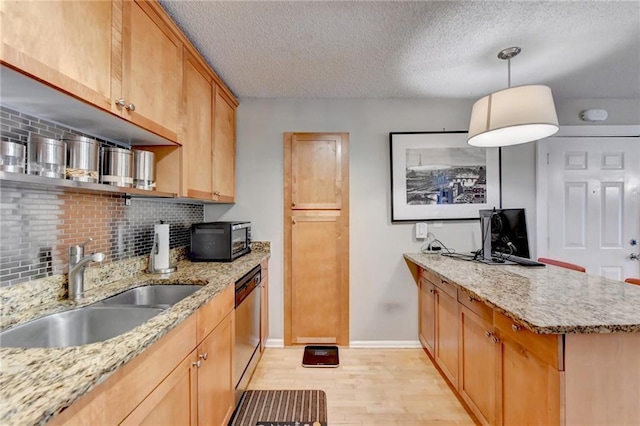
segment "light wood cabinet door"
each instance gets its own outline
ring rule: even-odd
[[[57,0],[55,1],[0,1],[0,10],[2,37],[1,57],[2,62],[44,81],[51,85],[101,108],[110,110],[111,104],[112,1],[75,1]]]
[[[435,292],[436,308],[436,330],[435,359],[438,365],[454,387],[457,389],[458,383],[458,357],[459,308],[457,300],[448,294],[440,288],[436,288]]]
[[[215,100],[214,123],[213,168],[213,181],[214,199],[221,202],[233,202],[235,198],[235,107],[223,94],[222,89],[216,88]]]
[[[186,190],[182,193],[188,197],[211,200],[213,196],[213,180],[212,169],[213,155],[212,151],[213,145],[212,133],[213,105],[211,80],[206,72],[189,53],[185,53],[184,70],[184,108],[185,112],[183,128],[179,140],[182,145],[183,155],[183,177],[186,184]]]
[[[232,382],[232,353],[234,334],[234,312],[232,310],[200,344],[197,351],[200,364],[198,371],[198,424],[203,425],[226,425],[230,418],[234,407],[234,386]]]
[[[340,341],[342,324],[341,294],[342,268],[347,266],[342,263],[340,247],[341,229],[340,211],[318,212],[292,216],[291,235],[291,274],[293,285],[291,291],[291,331],[293,344],[320,343],[336,343]]]
[[[267,263],[263,261],[262,269],[260,301],[261,306],[260,311],[260,351],[263,352],[269,335],[269,283]]]
[[[499,370],[497,376],[498,419],[496,424],[513,425],[560,425],[560,372],[555,368],[541,359],[526,348],[504,334],[497,331],[500,341],[495,350],[499,359]]]
[[[182,43],[169,27],[150,5],[143,1],[123,1],[122,6],[122,43],[121,56],[115,50],[114,58],[121,58],[121,75],[114,75],[112,84],[113,112],[120,114],[125,118],[161,136],[173,141],[177,141],[182,85]],[[117,103],[122,98],[124,106]]]
[[[496,402],[495,404],[496,348],[497,341],[491,319],[491,310],[484,318],[464,306],[460,306],[460,368],[459,393],[483,426],[495,424]]]
[[[195,365],[197,358],[195,350],[191,355],[184,359],[142,402],[120,425],[193,425],[197,425],[197,369]]]
[[[301,134],[297,133],[292,135],[291,162],[291,210],[313,210],[342,209],[342,134]]]
[[[434,284],[423,278],[420,281],[419,306],[419,337],[422,344],[431,356],[435,356],[435,288]]]

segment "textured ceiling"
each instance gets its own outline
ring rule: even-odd
[[[495,56],[503,48],[515,45],[522,47],[522,53],[512,60],[512,85],[531,84],[548,84],[557,98],[640,98],[640,0],[619,2],[605,1],[426,1],[422,2],[314,1],[176,1],[160,0],[160,2],[237,97],[280,97],[313,98],[321,97],[362,98],[397,97],[477,98],[507,86],[507,64]]]

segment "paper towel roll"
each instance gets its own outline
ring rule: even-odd
[[[155,261],[154,265],[156,270],[169,269],[169,224],[155,224],[154,227],[154,231],[157,236],[157,246],[158,248],[157,253],[155,256]]]

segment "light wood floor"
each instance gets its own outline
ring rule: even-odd
[[[336,368],[305,368],[301,366],[303,347],[289,348],[266,348],[249,385],[249,389],[322,389],[327,393],[328,425],[389,425],[417,426],[422,425],[474,425],[473,421],[461,405],[422,349],[366,349],[340,348],[340,366]]]

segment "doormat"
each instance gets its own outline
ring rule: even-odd
[[[327,426],[326,393],[321,390],[249,390],[244,392],[232,416],[228,426]]]
[[[338,367],[339,363],[338,346],[306,346],[304,351],[302,363],[303,367]]]

